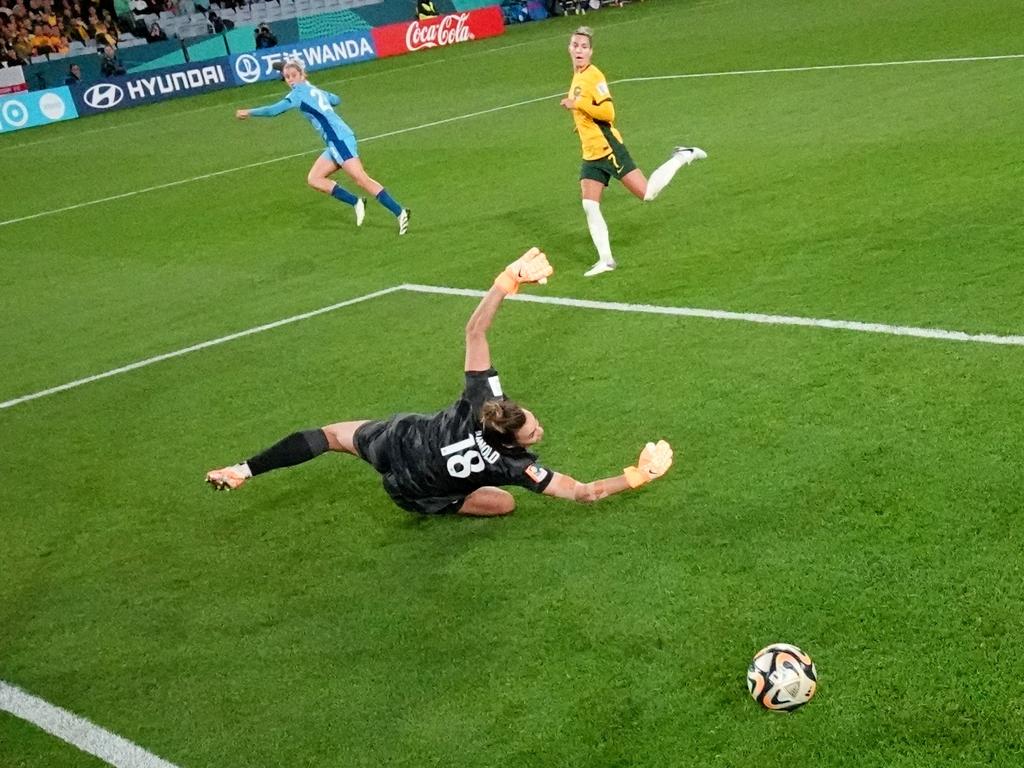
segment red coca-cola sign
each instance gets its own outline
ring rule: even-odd
[[[451,14],[427,20],[417,20],[373,28],[372,34],[378,58],[402,54],[427,48],[441,47],[502,34],[504,30],[504,17],[498,5],[461,13]]]

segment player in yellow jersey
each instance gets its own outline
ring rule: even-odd
[[[642,201],[653,201],[670,182],[680,168],[708,155],[697,147],[676,147],[671,157],[654,171],[648,180],[631,158],[615,125],[615,111],[609,88],[602,72],[591,63],[593,31],[588,27],[579,27],[570,38],[569,51],[575,74],[567,97],[560,102],[562,107],[571,112],[582,144],[583,160],[580,176],[582,200],[591,236],[600,259],[584,274],[589,277],[613,270],[616,266],[611,250],[607,225],[600,210],[602,193],[612,177],[618,178],[627,189]]]

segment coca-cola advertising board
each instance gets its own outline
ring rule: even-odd
[[[372,28],[372,34],[378,58],[403,54],[427,48],[441,47],[502,34],[504,30],[504,18],[499,6],[495,5],[467,12],[451,14],[427,20],[417,20]]]

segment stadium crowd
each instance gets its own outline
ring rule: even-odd
[[[86,45],[93,43],[100,47],[107,46],[116,47],[121,33],[115,14],[113,0],[0,0],[0,66],[10,66],[29,63],[32,56],[57,53],[64,54],[69,52],[72,40]]]

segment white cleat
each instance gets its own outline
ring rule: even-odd
[[[358,227],[362,225],[365,217],[365,205],[366,201],[365,198],[358,198],[354,206],[354,210],[356,225]]]
[[[675,147],[673,153],[675,155],[682,157],[686,166],[696,160],[702,160],[707,158],[707,153],[703,150],[697,147]]]
[[[613,271],[617,265],[613,260],[609,262],[600,260],[583,274],[587,277],[592,277],[607,272]]]
[[[229,491],[239,488],[249,479],[233,468],[229,467],[208,472],[206,476],[206,482],[213,486],[215,490],[222,491]]]
[[[398,223],[399,235],[403,235],[407,233],[409,225],[409,220],[412,212],[408,209],[403,209],[398,218]]]

